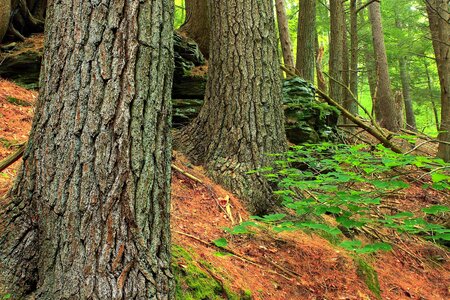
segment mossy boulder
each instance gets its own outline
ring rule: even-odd
[[[328,141],[333,139],[336,131],[336,124],[334,116],[338,113],[336,109],[330,106],[326,103],[318,102],[315,98],[315,89],[313,85],[298,77],[295,77],[284,81],[283,86],[283,99],[285,115],[285,122],[286,134],[289,141],[295,144],[307,143],[317,143],[321,141]]]

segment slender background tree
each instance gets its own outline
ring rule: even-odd
[[[300,77],[301,77],[310,82],[314,83],[314,74],[316,57],[315,55],[316,21],[316,0],[299,0],[299,13],[297,35],[297,46],[296,69]]]

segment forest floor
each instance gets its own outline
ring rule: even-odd
[[[192,180],[180,171],[173,170],[172,181],[172,220],[173,264],[176,275],[179,295],[183,294],[182,299],[378,299],[450,299],[450,258],[448,252],[430,243],[415,239],[400,239],[393,251],[357,256],[335,246],[326,239],[316,234],[299,231],[287,233],[276,233],[268,228],[259,229],[249,235],[229,235],[224,229],[249,219],[249,215],[236,197],[209,179],[202,168],[191,164],[181,153],[174,152],[172,164],[197,178]],[[33,105],[37,96],[36,92],[23,89],[8,81],[0,80],[0,160],[16,150],[17,145],[27,140],[33,115]],[[413,211],[425,206],[446,201],[441,196],[431,191],[425,191],[413,183],[404,193],[395,197],[391,203]],[[16,163],[0,174],[0,196],[5,194],[12,184],[20,162]],[[216,246],[213,241],[224,237],[228,239],[227,251]]]

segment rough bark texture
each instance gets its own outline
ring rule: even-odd
[[[406,115],[406,127],[408,130],[417,131],[415,117],[410,91],[411,88],[410,83],[410,77],[408,69],[407,62],[405,57],[401,57],[399,61],[400,73],[401,80],[402,86],[402,92],[404,103]]]
[[[289,27],[284,0],[276,0],[276,9],[278,25],[279,33],[284,64],[288,69],[294,72],[295,67],[291,40],[290,38]]]
[[[177,139],[185,152],[198,164],[203,164],[215,180],[243,199],[253,213],[259,214],[268,210],[273,201],[270,186],[266,180],[257,174],[250,175],[245,172],[271,164],[273,159],[266,154],[285,151],[285,139],[278,57],[273,14],[271,0],[218,0],[211,3],[211,38],[214,42],[211,46],[208,80],[204,105],[198,117],[180,133]]]
[[[199,45],[200,49],[205,57],[208,58],[209,56],[210,32],[210,19],[208,6],[210,0],[186,0],[185,3],[186,15],[186,19],[184,24],[180,27],[179,31],[183,33],[193,40]]]
[[[334,1],[330,1],[330,39],[329,70],[330,77],[329,84],[329,93],[330,97],[341,104],[344,104],[344,89],[342,85],[344,81],[343,69],[344,65],[344,56],[343,51],[345,27],[343,13],[344,15],[344,9],[343,2],[339,0]]]
[[[8,28],[9,24],[10,15],[11,9],[11,0],[0,0],[0,42],[1,42]]]
[[[388,65],[381,18],[380,2],[374,2],[369,5],[369,14],[372,30],[373,41],[377,79],[377,86],[375,106],[375,112],[376,118],[382,127],[395,132],[401,128],[399,113],[395,109],[395,105],[391,89],[391,84],[388,69]]]
[[[31,133],[22,168],[10,193],[11,203],[2,210],[1,218],[0,261],[1,283],[7,283],[17,299],[34,292],[36,299],[171,299],[170,245],[169,217],[171,144],[170,137],[170,96],[173,64],[172,57],[172,21],[173,1],[166,0],[130,1],[105,1],[101,2],[64,0],[49,2],[46,30],[46,42],[41,81],[41,89]]]
[[[316,0],[299,0],[299,16],[297,36],[297,49],[296,68],[299,76],[312,83],[314,82],[315,60],[316,62],[315,49],[316,27]]]
[[[449,44],[450,38],[450,5],[448,0],[429,0],[427,3],[427,11],[429,19],[429,23],[439,76],[441,91],[441,119],[439,139],[443,141],[450,142],[450,48]],[[438,156],[449,162],[450,160],[450,145],[442,143],[439,144]]]

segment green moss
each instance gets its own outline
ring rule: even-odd
[[[377,298],[381,300],[381,295],[380,286],[377,273],[371,265],[363,259],[358,257],[354,259],[357,266],[357,273],[360,278],[363,279],[370,291],[372,291]]]
[[[217,274],[218,272],[209,263],[205,262],[197,263],[198,259],[193,255],[195,255],[193,251],[189,251],[177,245],[172,245],[172,258],[173,262],[172,267],[174,273],[176,284],[176,299],[191,300],[198,300],[207,299],[209,300],[224,299],[236,300],[241,299],[251,299],[251,291],[243,291],[242,293],[238,294],[233,293],[227,285],[214,278],[211,274]]]
[[[26,101],[16,98],[9,96],[8,95],[7,100],[8,102],[15,105],[20,106],[28,107],[33,105],[32,104]]]
[[[5,138],[1,137],[0,138],[0,145],[1,145],[5,148],[9,149],[15,145],[17,145],[19,142],[16,140],[9,140]]]

